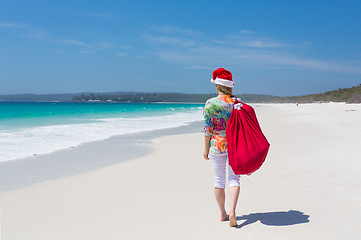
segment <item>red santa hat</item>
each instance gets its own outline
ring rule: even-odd
[[[216,84],[228,87],[233,88],[234,84],[233,79],[232,81],[232,76],[231,72],[223,68],[218,68],[217,70],[213,71],[213,77],[211,80],[211,82]]]

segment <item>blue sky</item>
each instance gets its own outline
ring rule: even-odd
[[[91,1],[63,1],[0,0],[0,94],[35,93],[60,93],[130,91],[204,93],[214,92],[214,87],[210,82],[212,71],[221,66],[231,71],[236,84],[235,93],[254,93],[278,95],[282,96],[315,93],[358,85],[361,81],[361,1],[355,0],[329,1],[317,0],[291,1],[287,0],[189,1]]]

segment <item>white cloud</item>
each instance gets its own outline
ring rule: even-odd
[[[28,26],[26,25],[28,24],[21,23],[5,22],[0,22],[0,28],[20,28]]]
[[[85,46],[90,46],[90,45],[82,41],[71,39],[61,39],[57,40],[54,40],[60,43],[68,44],[70,45]]]
[[[91,47],[91,44],[89,44],[83,41],[73,39],[65,38],[58,38],[52,37],[47,34],[44,33],[44,32],[36,30],[37,31],[28,31],[28,33],[22,35],[22,37],[30,39],[37,41],[40,41],[48,43],[56,43],[61,44],[72,45],[82,47]]]
[[[125,53],[121,53],[120,51],[117,55],[117,57],[121,58],[126,56],[129,54]]]
[[[233,45],[235,46],[239,46],[253,48],[282,48],[289,47],[289,44],[286,43],[276,39],[272,39],[260,36],[255,35],[251,36],[229,35],[224,37],[223,44],[231,46]]]
[[[80,53],[83,54],[93,54],[97,52],[93,50],[92,50],[81,50]]]
[[[42,40],[46,39],[46,38],[45,34],[39,31],[32,31],[34,32],[30,32],[22,35],[22,37],[30,39],[39,41]]]
[[[98,42],[99,48],[99,49],[103,50],[111,48],[113,45],[113,43],[109,42],[100,42],[99,44]]]
[[[286,47],[286,45],[282,43],[273,41],[255,40],[249,40],[251,41],[246,41],[238,43],[240,44],[240,45],[248,47],[261,48],[273,48]]]
[[[226,36],[221,40],[214,40],[211,38],[201,38],[171,34],[164,34],[155,36],[150,34],[144,39],[154,45],[153,54],[164,61],[183,65],[189,68],[209,68],[215,65],[224,65],[224,63],[238,67],[257,69],[278,68],[290,68],[310,70],[316,70],[328,72],[333,72],[353,74],[361,74],[361,62],[353,62],[352,65],[349,61],[321,60],[305,56],[300,50],[305,47],[309,46],[309,44],[294,44],[276,39],[271,39],[259,36],[259,34],[252,34],[252,36]]]
[[[182,47],[188,47],[196,45],[194,44],[196,43],[192,40],[184,38],[173,37],[165,36],[159,36],[147,35],[142,36],[147,39],[149,42],[157,44],[164,44],[177,46]]]
[[[79,52],[82,54],[91,54],[106,50],[115,47],[113,43],[108,41],[92,42],[87,42],[80,40],[76,39],[53,36],[50,34],[45,32],[40,29],[29,24],[22,23],[0,22],[0,28],[20,28],[19,36],[23,38],[30,39],[34,41],[38,41],[50,44],[60,44],[74,46],[78,47],[80,50]],[[120,47],[124,49],[131,48],[128,46]]]
[[[243,34],[251,34],[255,33],[255,32],[247,30],[240,30],[240,33]]]

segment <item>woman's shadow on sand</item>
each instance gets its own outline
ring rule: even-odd
[[[299,224],[304,223],[308,223],[310,215],[306,215],[302,212],[294,210],[290,210],[287,212],[283,212],[281,211],[277,212],[255,213],[254,213],[247,215],[240,216],[235,219],[240,220],[247,220],[241,224],[240,224],[235,228],[241,228],[245,226],[256,222],[259,221],[263,224],[271,226],[283,226]]]

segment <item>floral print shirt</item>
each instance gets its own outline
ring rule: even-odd
[[[233,109],[233,105],[236,100],[227,95],[218,95],[218,96],[210,99],[206,102],[203,113],[204,117],[204,132],[205,136],[212,136],[210,143],[210,148],[209,153],[213,155],[222,155],[227,154],[227,145],[226,134],[225,132],[228,121]]]

